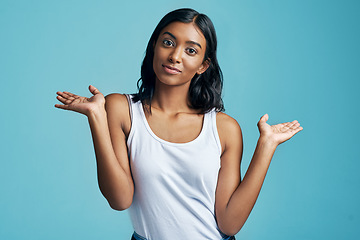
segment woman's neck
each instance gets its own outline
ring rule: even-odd
[[[151,107],[158,109],[169,114],[174,113],[187,112],[185,113],[193,112],[197,112],[196,110],[191,108],[188,94],[189,90],[189,85],[191,84],[187,84],[180,86],[170,86],[166,85],[159,83],[161,84],[156,84],[154,94],[151,103]]]

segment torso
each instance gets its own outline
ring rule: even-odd
[[[240,168],[242,145],[241,129],[235,120],[226,114],[220,112],[216,114],[216,128],[218,133],[221,152],[221,168],[219,172],[218,178],[221,188],[217,187],[216,192],[216,203],[215,208],[222,212],[222,210],[240,182],[240,172],[237,170]],[[170,144],[175,143],[186,143],[198,138],[203,126],[204,114],[190,113],[180,113],[167,115],[153,108],[151,115],[143,111],[143,118],[148,122],[148,127],[157,137],[166,141]],[[126,139],[128,140],[132,125],[129,106],[125,95],[117,94],[111,98],[114,105],[113,105],[110,119],[120,126]],[[121,134],[115,133],[117,135],[121,138]],[[207,141],[204,145],[208,145]],[[125,162],[122,164],[130,164]]]
[[[132,126],[127,142],[129,153],[129,161],[134,181],[135,189],[132,205],[129,210],[135,231],[148,239],[156,239],[160,236],[167,238],[171,235],[187,239],[192,236],[199,240],[200,235],[208,239],[221,239],[216,223],[215,214],[215,195],[220,165],[220,146],[215,127],[216,112],[211,111],[207,114],[185,113],[167,114],[155,108],[152,109],[152,114],[146,113],[141,102],[132,103]],[[184,130],[190,128],[189,132]]]

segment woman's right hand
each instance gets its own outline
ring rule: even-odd
[[[77,112],[83,114],[87,116],[91,113],[92,113],[101,109],[104,109],[105,101],[104,95],[96,88],[94,86],[90,85],[89,87],[89,91],[93,94],[93,96],[89,98],[76,95],[72,93],[68,92],[57,92],[57,98],[62,104],[55,104],[55,108],[60,108],[65,110],[69,110]]]

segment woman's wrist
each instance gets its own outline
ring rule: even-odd
[[[262,166],[264,166],[267,168],[278,145],[273,139],[266,136],[260,136],[257,143],[257,144],[252,161],[259,163],[266,164]]]
[[[94,107],[88,110],[88,113],[86,115],[89,119],[92,118],[97,118],[101,117],[106,116],[106,111],[104,106],[96,106],[98,107]]]
[[[276,148],[279,144],[275,139],[269,136],[266,136],[260,135],[258,142],[259,145],[265,146],[271,148]]]

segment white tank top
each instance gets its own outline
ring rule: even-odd
[[[226,236],[220,232],[215,219],[215,194],[220,164],[221,147],[216,125],[216,114],[214,110],[204,115],[202,130],[196,139],[186,143],[174,143],[163,140],[154,134],[149,125],[145,116],[141,101],[134,103],[131,99],[129,102],[131,114],[132,124],[127,143],[129,154],[131,170],[134,181],[135,189],[132,205],[129,209],[131,219],[135,232],[139,235],[149,240],[206,239],[221,239]]]

